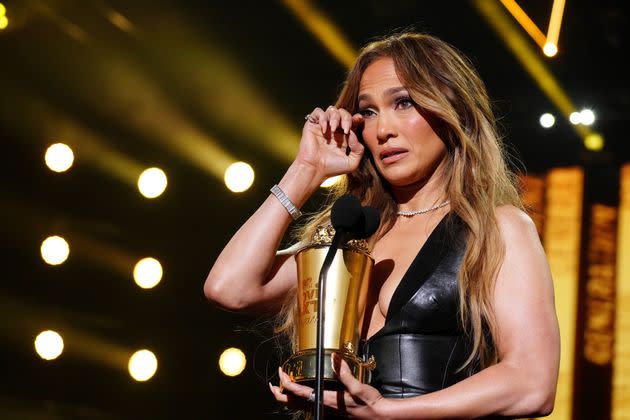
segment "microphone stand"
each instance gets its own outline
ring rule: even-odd
[[[317,329],[316,352],[316,371],[315,404],[315,420],[319,420],[323,418],[323,394],[324,388],[323,384],[324,368],[324,318],[325,314],[324,307],[326,280],[329,269],[333,261],[337,251],[342,241],[342,237],[345,236],[342,232],[336,231],[321,268],[319,276],[317,315]]]

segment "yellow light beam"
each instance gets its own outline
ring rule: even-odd
[[[138,22],[132,34],[128,33],[162,70],[163,74],[179,86],[201,118],[209,121],[232,133],[255,148],[290,163],[294,158],[298,150],[300,131],[296,129],[297,123],[301,125],[304,121],[288,121],[245,72],[246,64],[238,61],[218,43],[210,42],[195,30],[195,26],[177,14],[177,10],[173,10],[169,17],[169,24],[166,26],[149,21]],[[178,51],[177,60],[173,60],[171,56],[165,55],[163,51]],[[231,157],[223,166],[223,171],[233,162],[240,160]]]
[[[512,15],[517,21],[540,47],[541,49],[544,48],[546,42],[546,38],[542,31],[537,26],[514,0],[500,0],[504,6]]]
[[[512,22],[494,1],[474,0],[473,4],[508,47],[545,94],[558,109],[563,116],[568,119],[570,114],[577,109],[568,96],[537,54],[530,46]],[[572,126],[578,135],[585,142],[589,136],[597,134],[588,127],[580,124]]]
[[[2,198],[3,204],[0,208],[0,218],[4,227],[9,230],[10,236],[19,241],[20,246],[36,249],[47,236],[59,234],[70,243],[70,258],[80,258],[118,274],[120,278],[132,280],[133,269],[140,256],[134,253],[111,244],[101,239],[92,237],[80,232],[86,230],[67,218],[33,202],[25,202],[23,198],[18,199],[5,194]]]
[[[63,337],[64,343],[64,354],[72,357],[76,357],[114,369],[126,371],[128,358],[134,351],[124,346],[69,324],[66,320],[85,320],[85,314],[73,313],[65,308],[42,307],[20,299],[16,296],[0,294],[0,315],[5,319],[11,319],[11,322],[0,323],[0,332],[4,336],[17,343],[22,347],[22,343],[31,341],[44,329],[53,329]],[[92,322],[97,322],[100,320],[88,320]]]
[[[35,13],[40,14],[51,20],[54,23],[69,37],[80,43],[87,44],[90,39],[87,33],[79,26],[68,19],[64,16],[58,13],[56,9],[42,1],[36,1],[32,2],[29,2],[29,5]]]
[[[92,85],[96,79],[102,88],[102,95],[98,103],[94,103],[93,96],[89,89],[77,87],[77,95],[84,95],[83,100],[93,102],[88,105],[94,107],[103,115],[115,120],[150,139],[161,144],[175,154],[187,160],[199,168],[222,181],[226,168],[237,159],[218,144],[220,143],[199,127],[177,106],[165,95],[163,91],[130,60],[114,51],[103,48],[102,52],[108,65],[95,67],[91,72]]]
[[[352,46],[342,33],[329,18],[325,16],[322,12],[312,5],[310,1],[302,0],[283,0],[284,3],[295,15],[315,36],[326,49],[340,62],[346,67],[349,68],[353,65],[357,55],[357,51]]]
[[[142,71],[135,55],[122,52],[119,45],[111,44],[107,45],[105,40],[82,31],[67,31],[74,25],[48,5],[38,1],[33,4],[35,11],[50,19],[71,35],[75,34],[78,41],[85,42],[89,40],[90,46],[99,54],[98,58],[87,62],[83,56],[76,58],[91,67],[87,70],[79,64],[64,68],[59,83],[63,84],[66,92],[76,97],[86,108],[99,110],[102,117],[117,121],[147,138],[161,143],[172,152],[184,158],[222,181],[225,169],[232,163],[239,160],[222,148],[219,143],[204,131],[165,94],[162,88]],[[111,19],[111,11],[101,8],[107,12],[106,18]],[[134,175],[134,185],[137,178],[144,168]],[[98,95],[94,94],[94,86],[99,86]],[[102,160],[106,161],[110,157],[103,153]],[[163,55],[164,49],[159,52]]]
[[[554,0],[551,13],[549,26],[547,33],[547,42],[551,43],[557,46],[558,44],[560,30],[565,3],[565,0]]]
[[[5,119],[5,124],[16,126],[22,133],[28,133],[23,137],[36,142],[41,146],[42,162],[47,147],[54,143],[63,142],[71,147],[75,155],[75,166],[83,162],[93,166],[121,181],[135,188],[138,177],[147,166],[127,156],[108,145],[109,140],[76,121],[59,109],[46,102],[37,96],[28,89],[15,83],[3,86],[4,94],[13,101],[14,109],[20,110],[20,118]]]
[[[169,97],[161,86],[142,69],[136,55],[127,52],[101,38],[91,37],[91,45],[99,54],[96,64],[84,60],[85,65],[90,65],[88,70],[79,65],[70,67],[62,73],[63,78],[61,82],[69,94],[74,96],[87,108],[94,111],[101,117],[118,122],[121,126],[147,139],[161,144],[172,153],[185,159],[205,172],[222,181],[225,171],[230,164],[238,160],[222,147],[219,142],[204,130]],[[94,85],[99,86],[99,96],[94,95]],[[211,96],[210,91],[196,93]],[[212,68],[213,63],[203,68]],[[225,107],[224,103],[212,99]],[[137,31],[133,31],[133,36],[137,36]],[[209,77],[206,71],[205,77]]]

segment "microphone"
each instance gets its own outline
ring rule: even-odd
[[[338,198],[331,208],[331,224],[336,231],[322,265],[319,277],[317,317],[316,364],[315,411],[315,419],[320,420],[323,412],[323,402],[324,350],[323,346],[324,340],[324,307],[326,276],[339,247],[344,243],[352,239],[364,239],[376,232],[380,223],[380,216],[378,210],[372,207],[362,207],[359,200],[353,195],[347,194]]]
[[[380,224],[380,215],[377,209],[373,207],[366,206],[362,207],[362,211],[363,215],[362,222],[357,230],[355,231],[356,233],[355,239],[364,239],[374,234],[377,230]]]
[[[333,205],[331,209],[331,223],[336,232],[333,238],[333,244],[335,237],[339,236],[339,240],[343,239],[348,240],[357,236],[365,223],[365,220],[361,205],[358,199],[352,195],[347,194],[339,198]]]

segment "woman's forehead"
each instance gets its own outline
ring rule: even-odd
[[[398,87],[402,85],[402,83],[398,77],[394,63],[392,59],[388,57],[384,57],[376,60],[369,65],[363,73],[360,81],[359,90],[359,94],[379,94],[383,91],[389,90],[393,87]]]

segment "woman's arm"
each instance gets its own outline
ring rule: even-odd
[[[204,293],[209,300],[222,307],[231,310],[265,311],[277,309],[289,289],[294,286],[297,275],[294,258],[290,256],[276,256],[276,251],[283,236],[291,221],[291,216],[275,196],[271,195],[234,235],[218,257],[208,275],[204,285]],[[348,112],[330,107],[326,112],[318,108],[311,114],[315,119],[307,121],[303,129],[298,155],[278,185],[291,200],[297,208],[301,207],[327,177],[349,172],[357,168],[364,150],[351,128],[360,122],[361,116],[352,117]]]
[[[284,234],[292,219],[287,211],[275,196],[270,195],[259,208],[234,235],[222,251],[209,273],[204,286],[204,292],[207,298],[216,304],[230,310],[258,310],[273,309],[295,282],[296,274],[295,264],[293,256],[276,257],[275,253]],[[295,161],[289,168],[278,185],[292,201],[296,207],[300,208],[318,187],[313,168]]]
[[[324,400],[327,406],[346,413],[351,417],[371,419],[415,419],[472,418],[493,415],[512,417],[535,417],[549,414],[553,408],[559,364],[559,334],[550,271],[534,225],[530,218],[522,212],[511,206],[505,206],[497,210],[497,216],[503,239],[506,245],[506,254],[497,279],[493,301],[498,330],[496,340],[499,362],[460,382],[442,390],[421,396],[404,399],[385,399],[371,386],[362,384],[353,377],[345,362],[337,361],[338,375],[348,390],[341,398],[334,392],[326,392]],[[285,389],[298,397],[306,398],[310,395],[311,389],[291,382],[287,375],[281,373],[281,382]],[[279,387],[272,387],[272,391],[279,401],[288,402],[290,398],[280,392]]]

